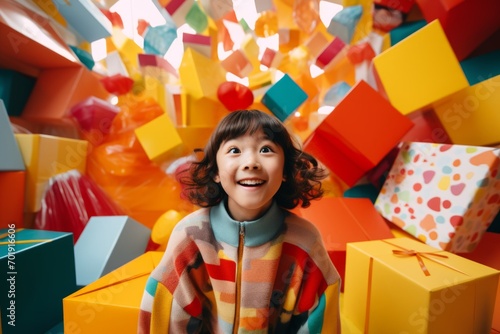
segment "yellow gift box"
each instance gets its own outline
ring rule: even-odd
[[[347,243],[345,283],[343,306],[343,317],[364,333],[437,333],[489,333],[491,328],[497,285],[500,271],[451,253],[437,249],[418,241],[406,237],[380,240]]]
[[[209,58],[196,51],[191,48],[187,48],[184,53],[179,69],[179,73],[180,79],[187,94],[191,95],[196,100],[206,98],[217,101],[217,90],[220,84],[226,81],[226,72],[220,63]]]
[[[40,210],[42,201],[45,191],[48,187],[50,178],[56,175],[75,169],[79,171],[83,174],[86,170],[86,163],[88,144],[86,140],[73,139],[56,136],[39,134],[14,134],[22,155],[26,169],[26,178],[25,211],[30,212],[36,212]]]
[[[183,151],[182,140],[169,116],[165,113],[146,123],[134,130],[136,136],[142,147],[150,160],[159,163],[161,163],[175,156]]]
[[[181,93],[181,105],[182,121],[181,126],[206,127],[211,127],[215,128],[222,118],[228,114],[227,109],[223,106],[219,100],[215,101],[207,97],[203,97],[198,99],[194,98],[192,95],[185,93],[185,88]]]
[[[137,333],[139,309],[146,282],[151,272],[160,262],[163,252],[149,251],[131,261],[63,299],[64,333],[69,334],[78,333],[82,334],[91,333],[119,333],[123,334],[130,333]]]
[[[464,88],[440,101],[434,105],[435,113],[454,144],[478,146],[485,146],[494,145],[500,142],[500,114],[497,109],[500,104],[500,75],[495,76],[482,81],[472,86]]]
[[[373,59],[373,64],[378,74],[384,90],[393,106],[405,115],[409,114],[415,111],[425,109],[433,103],[470,85],[450,45],[439,21],[434,20],[395,45],[381,53]]]

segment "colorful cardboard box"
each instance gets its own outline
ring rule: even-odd
[[[42,199],[50,178],[55,175],[75,169],[85,174],[88,143],[86,140],[73,139],[47,135],[37,134],[14,134],[22,155],[26,169],[26,200],[25,211],[30,212],[35,212],[40,210]]]
[[[64,323],[64,333],[68,334],[81,333],[137,333],[139,309],[146,282],[151,272],[160,262],[163,252],[147,252],[63,299]]]
[[[363,333],[422,333],[431,334],[454,333],[489,333],[491,328],[495,297],[500,271],[409,238],[394,238],[381,240],[349,243],[347,247],[346,277],[343,304],[343,316]]]
[[[142,224],[127,216],[95,216],[90,218],[83,231],[74,245],[76,274],[78,286],[88,285],[108,273],[125,264],[144,253],[150,238],[151,230]]]
[[[51,328],[63,319],[62,299],[76,290],[75,265],[73,247],[73,237],[71,233],[46,231],[27,229],[17,229],[13,228],[0,230],[0,267],[2,268],[0,278],[0,287],[3,292],[0,297],[1,310],[2,317],[1,321],[4,334],[15,333],[43,333]]]
[[[326,117],[304,143],[304,150],[312,154],[322,162],[348,186],[352,186],[362,178],[367,172],[378,164],[399,142],[402,136],[412,128],[413,124],[409,119],[402,115],[382,96],[364,81],[359,81]],[[382,126],[390,128],[391,131],[379,131]]]
[[[343,290],[344,284],[346,253],[346,244],[350,242],[385,239],[394,237],[388,225],[385,221],[375,209],[372,202],[366,198],[325,197],[320,200],[313,203],[310,207],[298,209],[297,213],[311,222],[318,228],[322,236],[323,242],[331,259],[342,279],[341,289]]]
[[[375,202],[375,207],[385,218],[422,241],[434,247],[455,253],[472,251],[480,241],[481,237],[500,210],[500,180],[498,176],[500,165],[500,149],[487,147],[457,145],[415,142],[404,142]]]

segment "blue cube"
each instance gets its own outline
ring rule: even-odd
[[[25,170],[25,166],[23,158],[17,142],[11,127],[11,124],[4,103],[2,99],[0,99],[0,157],[2,157],[0,160],[0,171],[16,171]]]
[[[341,38],[345,44],[350,44],[352,40],[354,33],[356,27],[363,13],[363,9],[362,5],[355,5],[351,6],[346,6],[333,17],[327,30],[331,35]]]
[[[112,271],[134,259],[144,253],[150,239],[151,230],[144,225],[127,216],[95,216],[90,218],[82,233],[75,244],[75,261],[77,286],[85,286],[95,281],[104,275]]]
[[[283,122],[303,103],[307,100],[308,97],[305,91],[297,84],[293,80],[287,73],[282,78],[272,85],[266,92],[262,98],[261,102],[279,119]]]

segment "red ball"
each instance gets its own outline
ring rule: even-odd
[[[254,98],[253,92],[246,86],[240,83],[228,81],[221,84],[218,88],[217,95],[220,102],[230,111],[245,109],[253,104]]]

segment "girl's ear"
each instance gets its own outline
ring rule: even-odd
[[[219,174],[216,174],[213,178],[214,182],[216,183],[220,183],[220,179]]]

